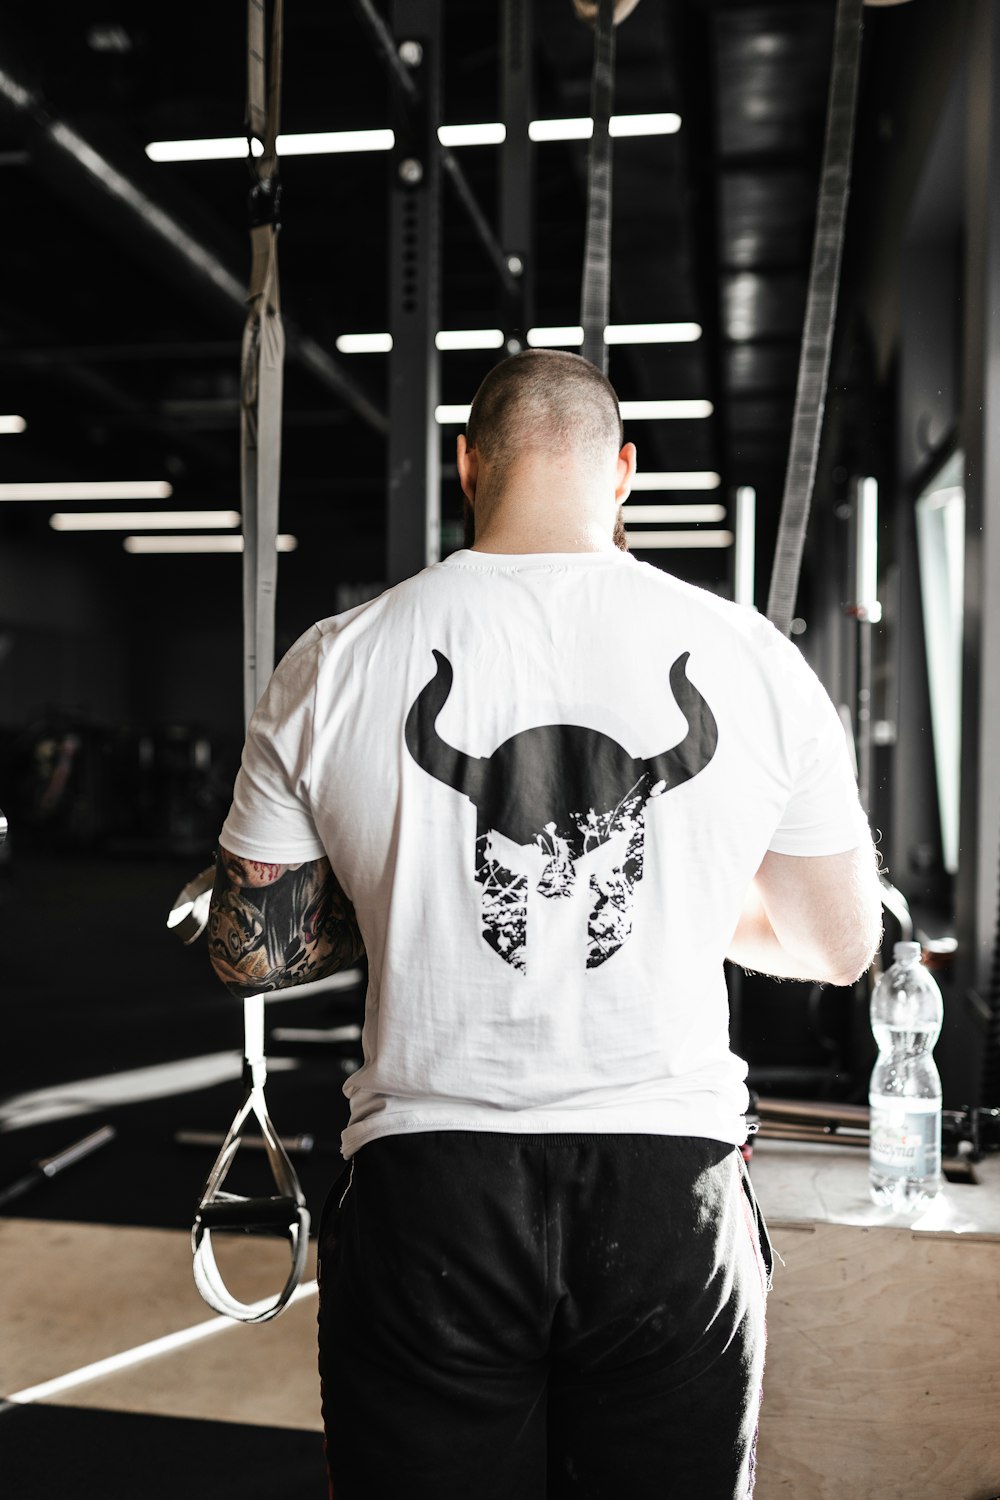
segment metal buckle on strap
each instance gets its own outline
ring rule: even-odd
[[[307,1253],[310,1218],[297,1176],[269,1118],[263,1091],[266,1072],[263,1050],[263,996],[255,996],[245,1002],[247,1045],[246,1064],[247,1091],[204,1186],[192,1228],[194,1278],[200,1295],[216,1312],[246,1323],[261,1323],[275,1317],[287,1304],[302,1277]],[[267,1303],[246,1304],[234,1296],[226,1286],[216,1260],[212,1240],[213,1230],[275,1235],[288,1239],[292,1258],[289,1274],[281,1291]],[[268,1197],[244,1197],[224,1191],[223,1185],[239,1149],[243,1130],[252,1115],[257,1121],[278,1194]]]

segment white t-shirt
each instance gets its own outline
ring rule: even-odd
[[[355,609],[311,627],[280,663],[252,720],[222,844],[240,856],[291,863],[327,855],[357,914],[370,965],[361,1068],[344,1085],[352,1107],[344,1154],[383,1134],[433,1130],[692,1134],[738,1144],[745,1139],[746,1064],[730,1052],[723,961],[748,885],[767,851],[816,856],[850,850],[869,839],[840,720],[802,655],[763,618],[619,552],[501,556],[465,550]]]

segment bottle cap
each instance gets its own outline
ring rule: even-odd
[[[893,953],[894,961],[902,963],[911,963],[920,961],[922,953],[922,946],[919,942],[903,941],[894,944]]]

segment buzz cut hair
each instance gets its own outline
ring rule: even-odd
[[[618,454],[625,440],[618,397],[608,378],[591,362],[570,352],[531,348],[499,362],[483,380],[473,400],[466,428],[467,445],[478,450],[500,483],[524,454],[534,451],[575,453],[591,463],[605,463],[610,453]]]

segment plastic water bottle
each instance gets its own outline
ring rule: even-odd
[[[901,942],[894,945],[894,964],[877,982],[870,1004],[871,1023],[879,1053],[870,1084],[870,1189],[873,1202],[897,1212],[913,1212],[934,1197],[941,1187],[941,1119],[942,1099],[940,1077],[931,1053],[943,1021],[943,1003],[939,986],[922,964],[920,943]]]

